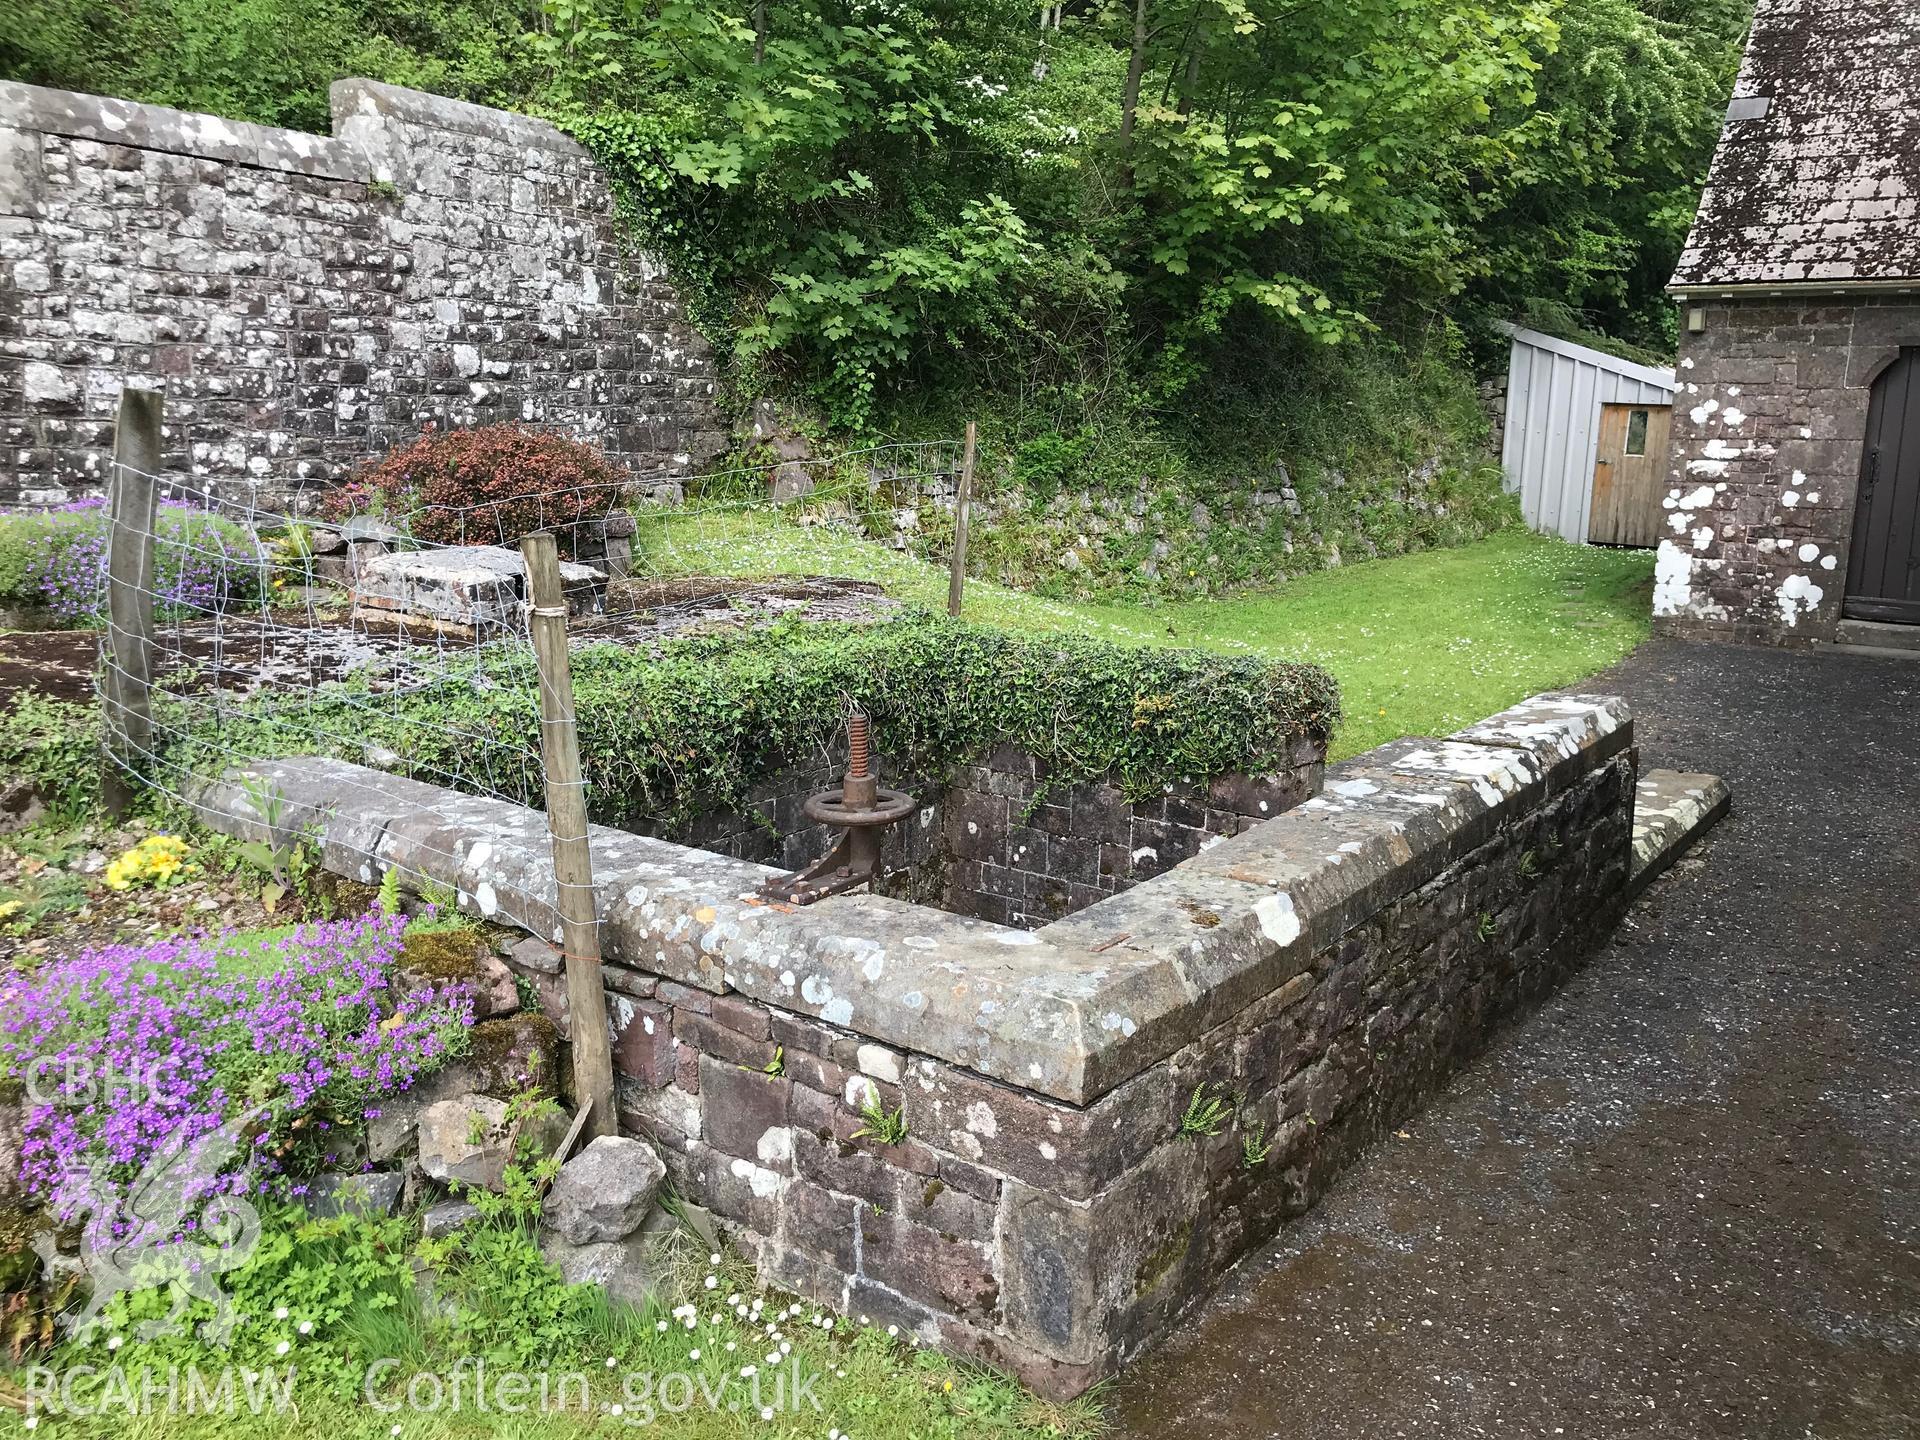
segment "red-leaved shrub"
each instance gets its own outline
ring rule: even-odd
[[[368,465],[322,500],[322,514],[335,521],[357,514],[377,514],[428,543],[515,545],[525,535],[544,528],[556,531],[562,550],[571,553],[574,526],[605,517],[622,500],[630,477],[593,446],[557,434],[529,429],[512,422],[469,429],[427,433]]]

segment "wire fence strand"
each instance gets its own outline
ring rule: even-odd
[[[532,530],[550,530],[560,550],[570,646],[657,644],[657,608],[718,593],[734,606],[775,605],[797,577],[831,575],[837,546],[863,530],[862,513],[951,496],[961,458],[958,440],[877,446],[820,460],[792,460],[691,478],[679,498],[660,503],[631,483],[489,498],[476,504],[304,515],[172,475],[151,475],[159,498],[151,521],[133,533],[147,562],[134,580],[154,610],[149,676],[150,740],[119,760],[135,783],[197,809],[209,781],[249,763],[303,755],[351,760],[376,772],[374,780],[344,780],[336,804],[390,804],[393,776],[434,786],[409,808],[448,820],[446,827],[411,827],[408,847],[373,856],[363,880],[377,884],[388,868],[417,896],[478,911],[474,896],[448,891],[435,876],[459,874],[461,857],[419,838],[419,832],[454,833],[457,817],[427,795],[450,792],[543,809],[550,779],[542,753],[542,700],[518,540]],[[554,940],[557,915],[549,903],[500,897],[488,917]],[[103,648],[95,692],[108,713],[138,678],[117,669],[112,645]],[[90,608],[101,623],[109,612],[107,552],[124,521],[110,510]],[[269,827],[279,802],[264,790],[251,807]]]

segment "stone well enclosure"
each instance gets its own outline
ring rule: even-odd
[[[613,829],[594,831],[602,942],[622,1127],[657,1143],[678,1186],[726,1219],[772,1283],[1012,1369],[1051,1395],[1078,1393],[1163,1335],[1230,1265],[1310,1206],[1360,1146],[1407,1115],[1479,1047],[1501,1016],[1552,986],[1605,933],[1628,893],[1637,780],[1632,721],[1617,699],[1541,696],[1442,740],[1404,740],[1328,769],[1321,794],[1187,853],[1174,865],[1027,930],[1041,915],[960,916],[886,895],[852,894],[794,911],[756,898],[764,865]],[[478,913],[551,914],[553,882],[543,815],[329,759],[259,762],[206,787],[199,804],[216,827],[258,835],[261,782],[281,797],[280,826],[317,834],[327,867],[368,881],[392,864],[450,886]],[[532,937],[511,952],[569,1030],[555,948]],[[897,1144],[858,1133],[871,1102],[906,1121]],[[1076,801],[1059,820],[1074,854],[1100,821]],[[1002,800],[994,777],[1018,771],[996,760],[968,791]],[[1223,1115],[1195,1118],[1194,1097],[1219,1100]],[[975,802],[950,800],[948,826]]]
[[[1325,738],[1304,734],[1293,737],[1287,767],[1261,776],[1226,774],[1206,783],[1169,783],[1158,797],[1135,801],[1109,779],[1056,784],[1043,760],[1014,744],[997,744],[949,778],[889,778],[921,801],[919,812],[886,833],[881,852],[890,872],[882,891],[892,896],[1023,929],[1035,928],[1110,897],[1197,854],[1206,846],[1294,807],[1319,792],[1326,754]],[[711,809],[686,825],[664,826],[639,815],[629,820],[630,829],[792,871],[826,852],[831,833],[801,813],[807,797],[839,784],[845,763],[824,759],[784,771],[755,788],[745,810]],[[880,774],[899,777],[881,756]]]
[[[563,427],[662,485],[724,448],[709,354],[656,265],[620,247],[609,185],[586,151],[547,122],[361,80],[340,80],[332,89],[334,135],[323,137],[86,95],[0,82],[0,437],[0,504],[57,502],[98,490],[122,384],[165,392],[169,468],[280,506],[423,429],[512,420]]]

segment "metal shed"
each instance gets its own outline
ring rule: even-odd
[[[1508,489],[1520,495],[1524,517],[1532,528],[1583,544],[1593,537],[1611,543],[1653,543],[1654,535],[1639,539],[1640,532],[1657,528],[1658,493],[1653,494],[1654,513],[1639,516],[1640,522],[1594,537],[1595,477],[1604,428],[1608,429],[1609,467],[1625,462],[1650,484],[1663,487],[1667,473],[1665,438],[1672,400],[1678,388],[1674,371],[1636,364],[1601,351],[1519,327],[1510,327],[1512,341],[1506,400],[1502,458]],[[1644,499],[1634,495],[1630,501],[1636,514],[1647,507]],[[1602,511],[1609,500],[1603,486]]]

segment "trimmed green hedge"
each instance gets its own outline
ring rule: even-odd
[[[851,704],[867,710],[893,775],[943,777],[1002,740],[1022,746],[1046,762],[1056,784],[1109,775],[1138,799],[1176,780],[1204,781],[1228,772],[1263,773],[1285,766],[1290,744],[1301,735],[1327,738],[1339,718],[1336,683],[1317,666],[1188,650],[1123,648],[1091,638],[1026,636],[915,612],[870,627],[785,621],[762,630],[671,640],[658,654],[594,644],[575,652],[572,674],[593,817],[614,824],[644,816],[672,824],[705,809],[737,806],[756,783],[827,748],[839,754],[844,716]],[[331,753],[364,760],[366,745],[391,750],[421,778],[482,773],[523,804],[542,805],[538,767],[486,762],[484,736],[524,753],[538,742],[538,713],[530,656],[488,665],[483,685],[460,673],[402,700],[322,702],[283,723],[261,722],[251,735],[231,717],[200,763],[314,750],[313,726],[338,737]]]

